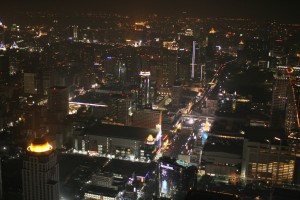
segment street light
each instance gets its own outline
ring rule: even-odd
[[[275,140],[281,141],[281,139],[277,137],[274,137]]]

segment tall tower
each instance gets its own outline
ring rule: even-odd
[[[78,40],[78,27],[79,26],[75,25],[73,27],[73,40],[76,41]]]
[[[22,176],[23,194],[23,200],[59,200],[59,166],[57,162],[57,157],[56,153],[48,142],[41,138],[37,138],[28,146],[27,151],[27,155],[23,162]]]
[[[138,107],[140,108],[144,108],[148,106],[150,106],[151,102],[150,97],[150,71],[141,71],[139,75],[140,75],[140,82],[138,94]]]
[[[200,81],[201,83],[204,82],[205,68],[204,70],[205,65],[200,63],[200,56],[201,58],[200,49],[200,45],[195,41],[193,41],[192,50],[192,55],[191,72],[191,80],[194,81],[198,82]]]
[[[192,54],[192,62],[191,66],[192,64],[191,75],[191,79],[193,80],[195,76],[195,67],[196,63],[195,65],[196,51],[196,41],[193,41]]]

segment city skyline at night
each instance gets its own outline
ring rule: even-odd
[[[102,200],[188,200],[192,199],[277,200],[281,199],[298,200],[300,191],[300,20],[297,8],[293,1],[248,0],[56,0],[8,0],[0,3],[0,200]]]

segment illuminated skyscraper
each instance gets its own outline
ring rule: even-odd
[[[190,77],[192,81],[194,81],[199,82],[199,81],[203,83],[205,80],[205,65],[200,63],[200,56],[201,58],[200,49],[200,44],[199,44],[195,41],[193,41],[192,50],[192,55],[191,72],[191,77]]]
[[[73,28],[73,40],[76,41],[78,40],[78,26],[74,25]]]
[[[189,164],[182,161],[173,159],[168,157],[161,157],[158,161],[157,167],[158,181],[157,187],[158,187],[157,196],[158,198],[179,199],[178,197],[181,195],[185,196],[188,191],[196,187],[197,168]]]
[[[285,49],[285,43],[287,42],[282,39],[280,37],[279,39],[275,39],[275,40],[271,42],[271,56],[273,56],[275,58],[278,65],[283,65],[287,63],[285,63],[285,59],[284,57],[286,56]]]
[[[286,111],[287,103],[287,98],[291,98],[291,95],[288,95],[288,88],[293,86],[291,84],[300,73],[300,68],[298,67],[297,67],[278,66],[276,74],[274,75],[273,92],[272,98],[271,113],[271,127],[276,128],[284,128],[285,122]]]
[[[23,194],[23,200],[59,200],[59,166],[57,162],[57,156],[51,145],[46,141],[40,138],[36,138],[27,149],[27,155],[23,162],[22,176]]]
[[[193,41],[192,54],[192,62],[191,66],[192,64],[191,75],[191,79],[194,79],[195,75],[195,63],[196,65],[195,61],[196,47],[196,41]]]
[[[150,106],[151,102],[150,83],[150,71],[141,71],[139,75],[140,75],[140,82],[138,94],[138,107],[140,108],[144,108]]]
[[[290,83],[287,88],[287,102],[285,116],[285,129],[288,134],[295,131],[299,131],[300,126],[299,117],[300,96],[300,84],[299,80],[294,80],[296,81],[290,81]]]
[[[124,84],[126,77],[126,67],[125,62],[121,61],[123,60],[118,60],[115,66],[114,67],[114,73],[120,83]]]

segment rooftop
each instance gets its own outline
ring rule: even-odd
[[[207,140],[204,147],[203,151],[220,152],[234,154],[238,154],[238,155],[242,154],[243,148],[243,140],[239,139],[227,138],[216,137],[210,136]]]
[[[118,138],[136,140],[140,141],[144,141],[149,135],[150,134],[155,138],[159,132],[155,129],[151,129],[136,127],[127,126],[123,126],[104,124],[97,124],[90,127],[84,129],[84,134],[89,135],[100,136],[104,136],[112,138]]]
[[[116,197],[118,193],[118,190],[110,189],[112,188],[107,188],[99,186],[93,185],[88,185],[86,190],[86,194],[87,193],[106,196],[112,197]]]
[[[150,171],[156,170],[155,169],[155,163],[146,163],[134,162],[126,160],[112,159],[103,169],[104,172],[110,172],[118,174],[122,174],[124,176],[132,176],[133,172],[136,176],[146,176],[146,174]]]
[[[284,140],[286,138],[284,134],[284,130],[280,129],[276,129],[260,127],[247,127],[249,128],[245,129],[245,138],[251,141],[256,142],[264,142],[269,141],[273,143],[278,143],[278,140],[273,140],[276,138],[274,137],[279,138]]]
[[[221,200],[219,199],[226,200],[230,200],[239,199],[239,198],[232,194],[220,192],[200,191],[202,190],[190,190],[187,195],[185,199],[185,200],[196,199],[214,200]]]
[[[47,152],[52,150],[52,146],[44,139],[40,138],[36,138],[28,147],[27,149],[29,152],[40,153]]]

